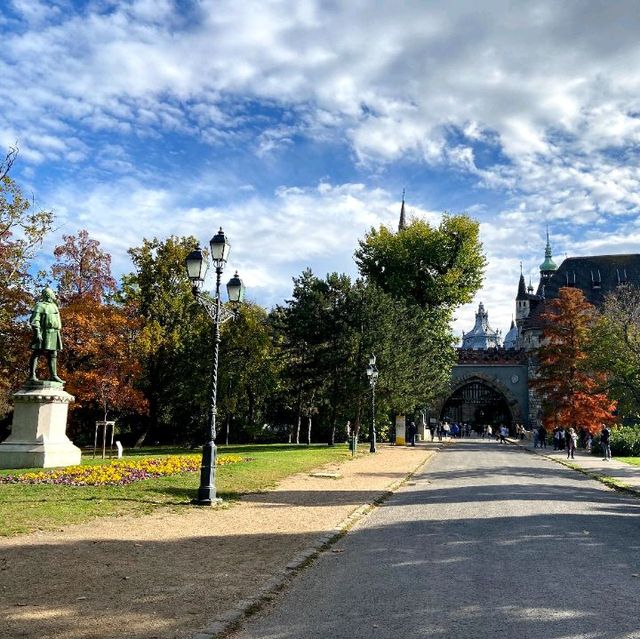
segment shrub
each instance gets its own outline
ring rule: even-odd
[[[616,456],[633,457],[640,456],[640,427],[626,426],[612,429],[610,439],[610,443],[612,455]],[[596,455],[602,455],[602,450],[599,437],[597,438],[592,449],[592,453]]]

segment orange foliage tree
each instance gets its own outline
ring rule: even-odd
[[[603,390],[606,381],[603,374],[589,369],[587,350],[590,333],[597,316],[596,309],[586,301],[581,290],[572,288],[561,288],[558,298],[545,302],[545,312],[541,315],[544,325],[542,345],[538,350],[538,374],[532,385],[542,398],[543,410],[543,425],[550,431],[557,427],[580,429],[595,433],[599,432],[603,424],[612,422],[616,405]]]
[[[77,398],[72,407],[74,412],[99,413],[101,421],[113,417],[112,413],[132,413],[145,414],[148,409],[147,401],[137,386],[141,372],[140,358],[137,346],[141,327],[140,319],[126,309],[109,302],[109,297],[115,290],[115,283],[110,272],[110,256],[100,249],[99,242],[90,238],[84,229],[75,236],[63,236],[64,243],[54,250],[56,261],[50,270],[58,286],[63,324],[63,350],[61,354],[61,371],[67,382],[67,390]]]

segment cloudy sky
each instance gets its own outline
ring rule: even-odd
[[[12,174],[41,206],[55,210],[59,229],[44,253],[63,235],[85,228],[112,254],[116,276],[130,269],[126,251],[145,237],[194,234],[205,243],[221,224],[232,241],[231,267],[239,269],[254,299],[269,307],[291,293],[291,278],[308,265],[321,275],[334,270],[355,273],[352,255],[358,239],[374,224],[397,225],[402,188],[406,188],[409,214],[437,223],[442,211],[467,212],[479,219],[489,264],[485,284],[474,303],[459,311],[455,330],[472,328],[474,307],[483,300],[494,328],[508,329],[521,266],[536,284],[548,223],[556,256],[638,252],[640,245],[638,144],[640,140],[640,5],[634,1],[525,1],[203,0],[0,0],[0,149],[18,142],[21,157]]]

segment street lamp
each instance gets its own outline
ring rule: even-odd
[[[378,370],[375,365],[376,357],[373,353],[369,359],[369,364],[366,371],[372,391],[372,419],[370,433],[370,453],[376,453],[376,438],[375,415],[375,388],[378,376]]]
[[[210,241],[210,253],[212,262],[216,272],[216,285],[214,300],[201,292],[207,269],[207,263],[199,247],[188,255],[185,262],[188,276],[192,284],[192,293],[199,304],[203,306],[213,323],[214,337],[213,369],[211,379],[211,389],[207,428],[205,433],[206,441],[203,447],[199,489],[194,503],[198,505],[211,505],[220,501],[216,496],[215,480],[216,450],[217,378],[219,356],[220,334],[220,325],[238,314],[238,306],[244,299],[245,287],[237,272],[228,282],[227,290],[232,311],[222,305],[220,294],[221,276],[229,255],[230,245],[221,227],[218,232]]]

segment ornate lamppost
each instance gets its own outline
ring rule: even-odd
[[[192,284],[192,292],[198,303],[202,305],[213,322],[214,336],[213,369],[212,368],[210,402],[207,427],[205,435],[206,439],[203,449],[200,477],[200,484],[196,498],[192,502],[198,505],[211,505],[220,501],[216,496],[215,480],[216,450],[217,380],[220,338],[220,325],[236,315],[239,304],[244,300],[245,286],[236,272],[227,284],[228,297],[233,310],[229,310],[222,305],[220,294],[221,276],[229,255],[230,245],[221,227],[218,232],[210,241],[210,253],[212,262],[216,272],[216,286],[213,300],[201,291],[208,266],[200,247],[193,251],[186,257],[186,267],[188,276]]]
[[[370,431],[370,453],[376,453],[376,436],[375,413],[375,388],[378,376],[378,370],[375,365],[376,361],[376,357],[373,353],[369,359],[369,364],[366,370],[367,376],[368,377],[372,392],[372,419]]]

